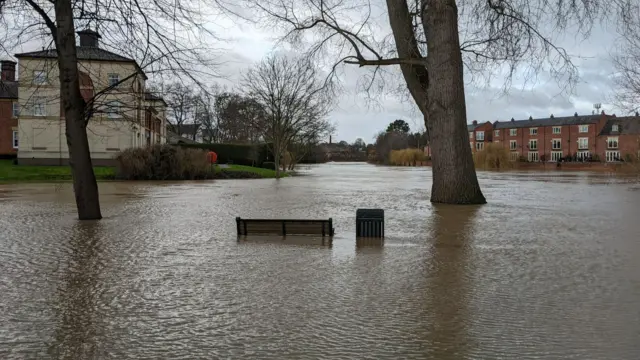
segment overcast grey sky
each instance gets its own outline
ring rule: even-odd
[[[488,83],[484,82],[466,87],[466,96],[468,120],[488,121],[516,119],[547,117],[551,114],[558,116],[591,113],[594,102],[602,103],[602,109],[609,113],[617,111],[610,103],[613,87],[612,76],[614,71],[609,55],[615,51],[618,36],[614,29],[594,28],[588,39],[576,38],[574,34],[559,37],[556,42],[565,48],[574,57],[574,63],[579,67],[580,79],[572,94],[562,90],[557,82],[551,79],[544,73],[539,73],[535,82],[524,89],[517,77],[506,95],[503,91],[504,78],[496,77]],[[345,140],[351,142],[359,137],[370,143],[377,132],[384,129],[388,123],[398,118],[405,119],[414,131],[423,128],[422,118],[415,110],[412,103],[404,101],[390,92],[377,96],[372,104],[355,84],[370,73],[368,68],[348,67],[340,74],[344,90],[341,94],[338,105],[331,115],[331,120],[336,126],[334,140]],[[223,71],[230,79],[222,82],[231,85],[236,82],[241,71],[274,50],[277,36],[252,25],[233,25],[230,20],[224,27],[232,39],[227,45],[229,52],[223,56],[225,63]]]
[[[558,116],[570,115],[576,112],[582,114],[591,113],[593,103],[600,102],[607,113],[617,111],[609,103],[613,88],[611,77],[614,71],[609,56],[615,49],[617,35],[614,29],[594,28],[588,40],[582,40],[570,34],[557,39],[559,45],[565,47],[574,58],[574,63],[578,66],[581,78],[573,94],[562,92],[558,84],[544,73],[538,74],[536,83],[523,89],[517,75],[507,94],[502,93],[504,78],[494,77],[492,81],[466,86],[466,94],[468,121],[488,121],[516,119],[547,117],[551,114]],[[390,91],[378,94],[372,102],[367,100],[365,94],[358,90],[358,83],[371,73],[370,69],[347,66],[339,74],[343,87],[338,104],[329,119],[337,126],[333,137],[335,141],[345,140],[351,142],[359,137],[370,143],[376,133],[384,129],[388,123],[396,119],[405,119],[415,132],[423,128],[422,118],[411,102],[403,101]],[[279,35],[253,24],[241,23],[236,19],[218,18],[212,21],[212,27],[225,41],[214,45],[225,50],[220,52],[218,61],[223,62],[219,70],[227,79],[219,79],[219,83],[231,88],[237,85],[243,71],[272,51],[283,50],[275,44]],[[15,52],[39,49],[43,44],[39,42],[24,45]],[[398,73],[397,79],[401,85],[402,80]],[[394,90],[392,84],[386,90]],[[383,22],[381,26],[389,26]]]

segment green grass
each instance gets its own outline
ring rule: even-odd
[[[38,181],[68,181],[72,180],[71,171],[70,167],[66,166],[25,166],[13,165],[12,160],[0,160],[0,182]],[[107,180],[114,179],[115,175],[115,169],[110,167],[95,167],[94,170],[97,180]]]
[[[70,166],[37,166],[13,165],[12,160],[0,160],[0,182],[46,181],[71,181],[72,179]],[[229,165],[229,168],[219,169],[217,171],[237,173],[245,173],[254,174],[258,177],[265,178],[275,178],[276,173],[274,170],[238,165]],[[115,169],[111,167],[94,167],[95,174],[98,181],[111,180],[115,179]],[[284,177],[288,174],[280,174]]]

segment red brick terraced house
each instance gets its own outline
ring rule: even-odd
[[[0,158],[12,158],[16,156],[18,147],[18,114],[19,110],[18,105],[18,83],[15,77],[16,62],[3,60],[0,63],[1,76],[0,74]]]
[[[592,160],[596,161],[611,162],[636,159],[640,157],[640,116],[626,117],[618,117],[602,113],[598,115],[580,115],[576,113],[572,116],[535,119],[500,121],[478,125],[477,122],[468,126],[471,145],[475,152],[484,148],[480,142],[491,142],[499,144],[510,150],[511,160],[523,160],[531,162],[550,161],[555,162],[569,158],[581,161]]]

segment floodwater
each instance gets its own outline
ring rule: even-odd
[[[480,180],[489,203],[483,206],[434,206],[428,202],[431,174],[428,168],[387,168],[361,164],[329,164],[307,168],[305,176],[276,180],[236,180],[178,183],[101,183],[103,221],[81,223],[76,220],[70,184],[0,184],[0,359],[227,359],[379,359],[388,358],[471,359],[640,359],[640,187],[623,179],[583,173],[480,173]],[[235,217],[333,218],[337,234],[331,247],[312,243],[236,239]],[[355,209],[362,207],[385,208],[387,238],[382,243],[355,244]]]

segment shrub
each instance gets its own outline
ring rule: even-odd
[[[207,160],[207,154],[206,150],[185,148],[168,145],[155,145],[151,147],[141,148],[131,148],[123,151],[116,158],[117,163],[116,170],[116,177],[120,179],[133,180],[186,180],[205,179],[214,177],[215,173],[211,165]]]
[[[425,161],[426,157],[423,151],[419,149],[413,148],[407,148],[409,149],[397,150],[391,150],[389,158],[389,163],[392,165],[409,165],[409,166],[413,165],[415,166],[417,162]]]
[[[218,163],[231,163],[241,165],[258,166],[268,159],[269,154],[268,145],[266,144],[179,144],[178,147],[185,148],[201,149],[208,151],[214,151],[218,156]]]
[[[474,162],[476,167],[480,169],[489,170],[511,169],[516,167],[517,163],[510,160],[510,151],[499,144],[486,143],[484,149],[479,151],[474,154]]]

